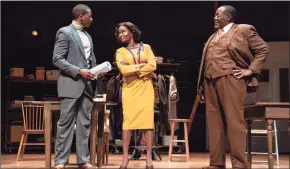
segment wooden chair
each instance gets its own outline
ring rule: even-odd
[[[40,145],[45,145],[45,143],[27,143],[27,138],[29,134],[43,134],[44,136],[44,103],[40,101],[23,101],[22,104],[22,109],[23,123],[24,127],[22,131],[22,135],[18,151],[17,157],[17,161],[23,158],[23,156],[25,149],[26,145],[31,145],[35,146]]]

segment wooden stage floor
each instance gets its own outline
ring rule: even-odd
[[[209,164],[209,153],[190,153],[190,159],[188,162],[184,162],[183,158],[179,157],[173,157],[173,161],[171,162],[168,161],[168,157],[166,154],[162,154],[162,161],[153,161],[154,168],[200,168]],[[24,154],[22,161],[16,161],[16,154],[1,154],[1,168],[45,168],[44,161],[44,154]],[[105,165],[101,168],[118,168],[122,158],[122,154],[109,154],[109,163],[106,167]],[[141,155],[143,156],[138,160],[130,161],[128,168],[145,168],[145,155]],[[280,155],[280,166],[274,165],[274,168],[281,168],[279,169],[289,168],[289,155]],[[71,154],[70,159],[70,164],[65,168],[77,168],[76,161],[75,163],[76,158],[75,154]],[[267,163],[254,163],[252,168],[268,168]],[[259,155],[257,156],[253,156],[253,160],[267,160],[267,157],[263,155]],[[227,168],[231,168],[231,164],[229,155],[227,155]],[[54,168],[54,162],[52,159],[52,164]],[[51,158],[54,159],[54,156]]]

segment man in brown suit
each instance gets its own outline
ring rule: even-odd
[[[234,22],[236,11],[232,6],[225,5],[218,8],[215,14],[214,21],[214,27],[218,30],[210,37],[205,45],[201,62],[198,83],[198,94],[200,102],[206,102],[206,111],[207,125],[209,134],[210,156],[210,166],[203,168],[225,168],[225,159],[226,155],[225,148],[225,130],[227,133],[229,143],[231,159],[233,168],[247,168],[245,155],[246,147],[246,124],[244,118],[244,106],[246,94],[249,89],[256,89],[258,82],[257,78],[269,52],[269,48],[265,41],[260,37],[253,26],[244,24],[236,25]]]

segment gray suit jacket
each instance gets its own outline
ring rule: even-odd
[[[54,49],[53,54],[53,64],[59,68],[58,89],[58,97],[79,98],[84,91],[87,80],[83,78],[83,77],[79,75],[79,70],[87,67],[87,62],[82,42],[77,31],[75,27],[71,23],[71,25],[64,27],[60,28],[57,32],[56,36]],[[90,57],[92,59],[91,64],[92,67],[96,66],[96,61],[95,56],[93,50],[93,45],[91,36],[86,32],[85,32],[89,39],[91,44],[91,49],[92,51]]]

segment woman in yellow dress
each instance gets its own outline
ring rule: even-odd
[[[152,161],[152,143],[153,139],[154,117],[154,92],[152,80],[153,73],[156,69],[156,60],[151,48],[148,44],[143,44],[140,39],[141,33],[137,26],[130,22],[121,22],[115,28],[115,34],[117,39],[123,46],[116,51],[116,61],[118,68],[123,76],[122,93],[123,119],[123,129],[122,133],[123,149],[123,159],[120,168],[127,168],[128,162],[128,151],[131,135],[131,130],[141,129],[145,131],[146,147],[147,154],[146,157],[146,168],[153,168]]]

